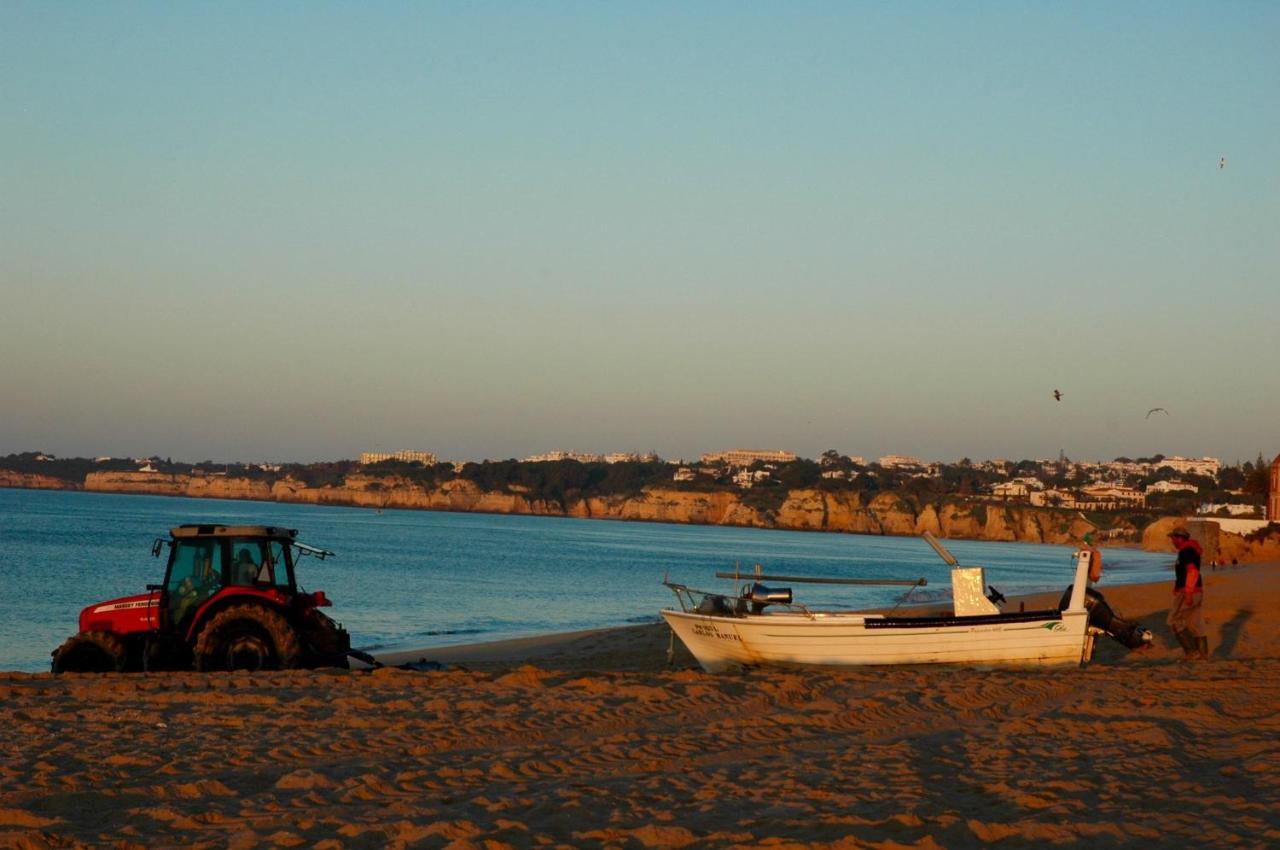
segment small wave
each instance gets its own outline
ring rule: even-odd
[[[489,629],[473,628],[468,629],[436,630],[431,630],[416,632],[414,636],[428,636],[433,637],[440,636],[463,635],[482,634],[490,631]]]
[[[662,622],[661,617],[651,616],[635,616],[624,619],[624,622],[630,624],[649,624]]]

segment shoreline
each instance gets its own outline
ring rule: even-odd
[[[654,659],[666,662],[669,629],[663,621],[651,624],[629,625],[546,633],[498,640],[439,646],[392,646],[370,654],[385,666],[419,663],[453,665],[480,670],[497,670],[525,664],[585,664],[593,660],[612,669],[663,669]],[[1118,615],[1137,621],[1166,644],[1143,652],[1142,657],[1161,660],[1178,654],[1162,618],[1167,609],[1160,607],[1171,598],[1172,573],[1167,581],[1107,585],[1105,572],[1103,581],[1094,586]],[[1204,573],[1206,592],[1206,619],[1209,625],[1211,649],[1222,636],[1222,628],[1214,629],[1214,614],[1228,605],[1248,607],[1244,586],[1270,583],[1280,592],[1280,561],[1238,565]],[[1008,597],[1005,611],[1024,605],[1029,611],[1056,607],[1062,591],[1045,591]],[[1095,647],[1094,661],[1116,662],[1130,653],[1101,635]],[[947,603],[923,602],[899,607],[922,615],[949,607]],[[677,638],[674,649],[676,665],[693,663],[692,657]],[[1233,588],[1227,600],[1214,600],[1215,583]],[[620,649],[628,644],[645,648],[634,653],[637,657],[624,656]],[[889,607],[862,609],[862,613],[886,613]],[[366,667],[356,660],[352,660],[353,670]],[[644,651],[649,657],[638,657]]]

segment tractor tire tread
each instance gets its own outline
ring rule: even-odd
[[[193,652],[196,671],[223,670],[219,663],[219,643],[223,636],[219,634],[230,624],[242,621],[250,621],[265,632],[273,644],[276,670],[298,668],[302,653],[301,643],[297,631],[282,614],[264,604],[249,603],[230,606],[212,616],[201,628],[194,643]]]
[[[127,660],[127,654],[123,643],[118,636],[110,632],[100,631],[91,631],[76,634],[67,639],[53,654],[51,668],[53,673],[76,672],[124,672]],[[101,654],[101,659],[107,662],[108,669],[100,669],[103,665],[94,665],[94,669],[81,669],[75,662],[89,646]]]

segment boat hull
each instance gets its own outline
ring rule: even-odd
[[[797,613],[762,614],[738,617],[707,615],[667,609],[661,615],[706,671],[714,673],[751,666],[826,667],[917,664],[1040,665],[1075,665],[1087,661],[1093,643],[1088,632],[1087,611],[1048,611],[973,617],[882,617],[841,613],[809,615]]]

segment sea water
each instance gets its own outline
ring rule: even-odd
[[[299,541],[334,551],[333,559],[300,558],[296,579],[305,590],[323,590],[335,605],[327,611],[350,630],[354,646],[366,649],[442,646],[580,629],[657,622],[659,610],[676,602],[662,578],[707,590],[732,591],[733,582],[714,578],[716,571],[752,571],[756,563],[767,574],[854,578],[927,579],[927,587],[912,590],[907,602],[949,598],[949,569],[923,540],[912,538],[555,518],[308,506],[266,502],[0,489],[0,670],[47,671],[50,651],[76,630],[79,611],[93,602],[138,593],[163,579],[165,561],[150,556],[152,542],[180,523],[259,524],[297,528]],[[1008,595],[1065,587],[1072,578],[1071,547],[946,540],[946,545],[964,565],[985,566],[987,582]],[[795,584],[795,601],[810,605],[857,609],[892,605],[903,597],[904,587],[841,587]],[[1105,549],[1105,584],[1136,583],[1167,579],[1170,557],[1129,549]]]

